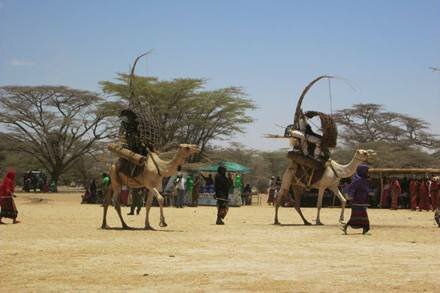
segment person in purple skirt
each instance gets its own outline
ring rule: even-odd
[[[350,227],[356,229],[363,228],[363,234],[367,233],[370,228],[369,220],[367,212],[368,202],[369,185],[368,176],[368,166],[365,164],[363,164],[358,166],[356,173],[353,175],[351,184],[348,188],[348,194],[351,200],[351,216],[348,222],[342,225],[341,230],[347,235],[347,228]]]

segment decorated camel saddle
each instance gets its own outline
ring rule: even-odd
[[[292,163],[291,166],[296,168],[295,175],[296,178],[294,184],[303,186],[307,189],[321,178],[326,168],[329,164],[330,156],[330,149],[336,147],[338,134],[336,124],[332,116],[318,111],[311,111],[303,112],[302,107],[302,102],[309,89],[317,82],[322,79],[334,78],[331,76],[320,76],[308,84],[304,89],[299,97],[294,117],[293,124],[288,125],[285,129],[283,136],[270,135],[267,137],[278,138],[288,138],[293,150],[288,152],[287,157]],[[309,121],[314,117],[319,117],[320,124],[319,128],[320,134],[313,131]]]
[[[154,152],[156,147],[159,143],[160,139],[159,125],[153,114],[151,107],[147,100],[135,95],[133,88],[133,80],[135,67],[137,62],[144,54],[136,58],[130,74],[129,85],[130,95],[128,108],[122,110],[120,114],[121,123],[119,130],[119,141],[108,145],[109,150],[119,156],[119,160],[117,164],[120,172],[130,177],[135,177],[142,172],[149,153]]]

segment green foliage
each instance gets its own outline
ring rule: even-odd
[[[169,81],[162,81],[156,78],[135,76],[132,85],[135,97],[148,102],[151,106],[160,126],[161,140],[158,148],[165,151],[175,144],[182,143],[196,144],[200,146],[202,156],[210,142],[215,139],[220,140],[238,133],[243,133],[245,125],[254,121],[246,112],[257,108],[252,100],[246,98],[245,93],[239,88],[233,87],[214,90],[205,90],[206,81],[199,79],[176,79]],[[101,83],[104,92],[126,101],[130,100],[129,75],[119,73],[117,82],[103,81]]]
[[[59,177],[71,167],[80,158],[86,154],[93,152],[93,147],[98,141],[106,138],[112,126],[103,110],[103,98],[93,93],[61,86],[6,86],[0,88],[0,122],[5,127],[1,137],[7,144],[3,145],[5,151],[16,152],[21,155],[26,154],[26,157],[32,157],[31,162],[36,162],[50,174],[52,180],[57,182]],[[110,108],[106,105],[105,109]]]
[[[337,112],[335,116],[337,123],[343,128],[340,132],[340,137],[344,143],[352,146],[361,143],[365,143],[373,141],[378,141],[390,143],[395,143],[404,146],[419,146],[432,149],[440,148],[440,141],[437,135],[428,132],[430,124],[422,119],[412,117],[408,115],[394,112],[386,111],[382,105],[374,104],[354,104],[351,108],[343,109]]]

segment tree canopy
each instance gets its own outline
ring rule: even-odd
[[[165,81],[152,77],[133,76],[132,88],[136,98],[146,101],[151,105],[152,112],[155,114],[160,126],[161,140],[158,148],[167,151],[173,144],[183,143],[198,144],[201,149],[200,157],[210,142],[214,140],[222,140],[235,134],[244,132],[244,126],[254,121],[247,112],[256,108],[254,102],[248,98],[241,88],[234,87],[212,90],[205,90],[206,81],[199,79],[192,79],[188,78]],[[117,82],[107,81],[101,82],[104,93],[114,96],[124,101],[128,101],[132,95],[129,86],[129,74],[118,74]]]
[[[96,142],[107,137],[110,127],[107,111],[109,107],[107,102],[95,93],[70,88],[62,86],[6,86],[0,88],[0,123],[5,126],[5,130],[2,134],[2,140],[8,144],[2,144],[5,150],[28,154],[51,174],[51,179],[57,182],[60,175],[67,170],[80,158],[84,155],[93,152],[93,147]]]
[[[337,111],[335,115],[337,123],[342,126],[342,131],[340,131],[340,137],[345,143],[350,145],[374,141],[378,141],[392,143],[397,143],[403,146],[416,146],[434,149],[440,147],[440,141],[436,135],[429,132],[429,123],[419,118],[415,118],[408,115],[389,111],[386,111],[382,105],[374,104],[356,104],[349,108]]]

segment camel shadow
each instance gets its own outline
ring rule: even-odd
[[[96,229],[98,230],[102,230],[121,231],[136,231],[161,232],[186,232],[182,230],[165,230],[151,229],[147,229],[135,227],[124,228],[120,227],[108,227],[104,229],[100,227]]]
[[[269,224],[273,226],[288,227],[338,227],[341,225],[339,224],[327,224],[319,225],[313,224],[309,225],[299,224]]]

